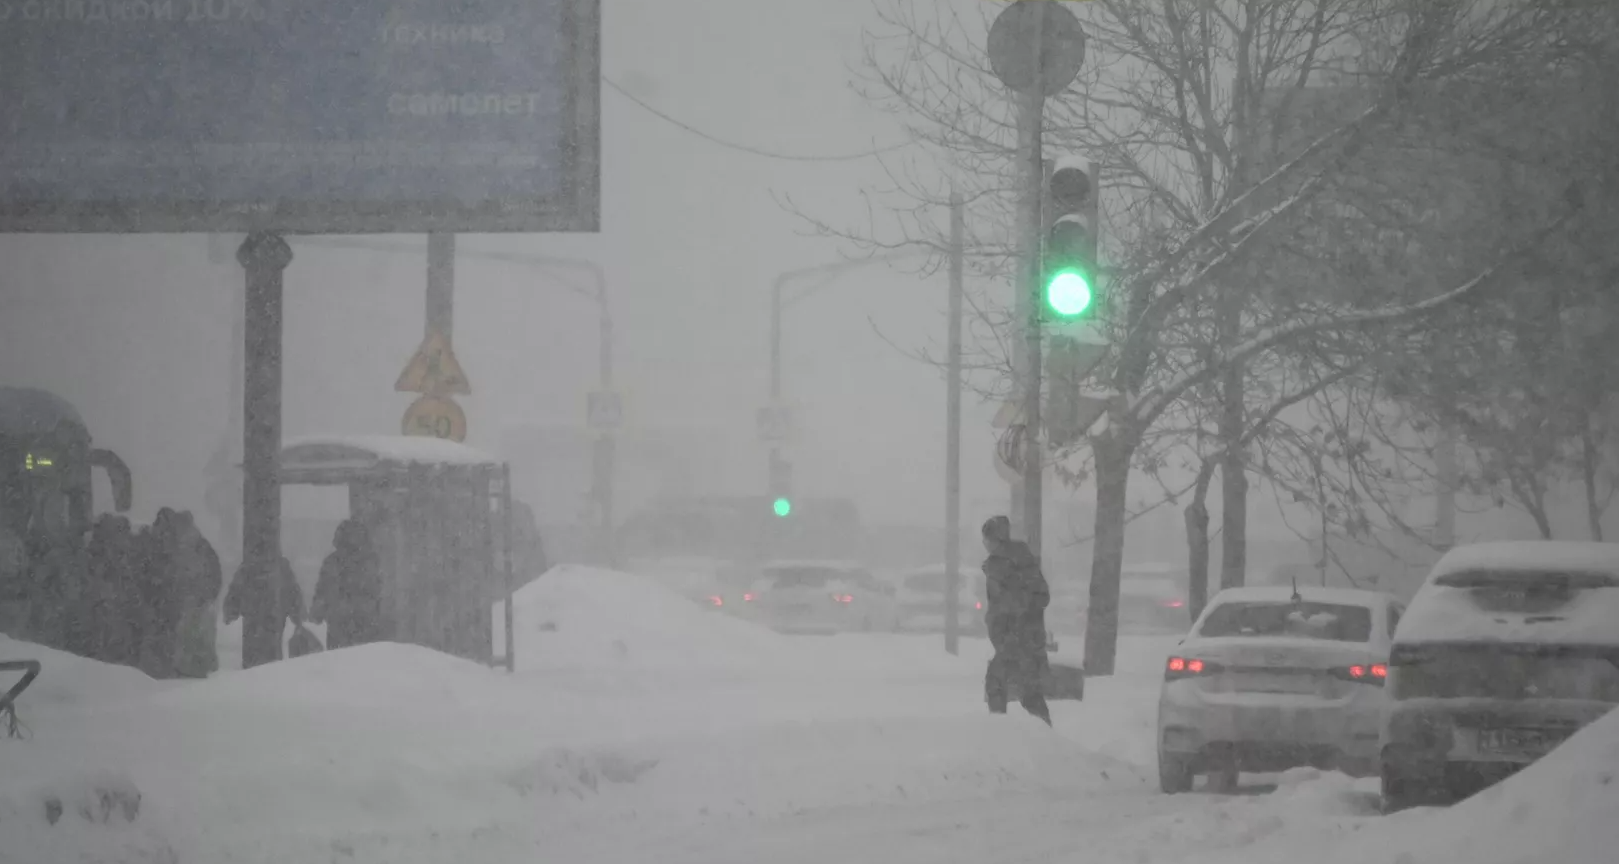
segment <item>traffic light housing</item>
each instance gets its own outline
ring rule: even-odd
[[[778,452],[772,452],[770,459],[769,493],[772,503],[773,514],[781,519],[791,515],[793,510],[793,499],[791,487],[791,464]]]
[[[1092,319],[1102,301],[1098,252],[1100,226],[1098,196],[1090,165],[1082,161],[1066,157],[1054,162],[1045,182],[1043,211],[1045,226],[1041,265],[1040,306],[1042,320],[1051,323],[1070,323]]]

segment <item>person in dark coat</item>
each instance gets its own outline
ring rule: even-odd
[[[1045,611],[1050,601],[1049,587],[1038,560],[1024,542],[1012,540],[1009,518],[996,515],[985,522],[981,531],[988,555],[982,567],[985,578],[985,623],[994,652],[986,671],[985,687],[986,701],[992,713],[1006,713],[1010,691],[1015,691],[1024,710],[1051,725],[1050,711],[1043,694],[1043,682],[1049,662],[1046,651]]]
[[[311,621],[327,624],[326,647],[332,650],[381,640],[382,596],[381,566],[368,529],[363,522],[350,517],[339,525],[334,535],[334,550],[323,560],[310,610]]]
[[[179,607],[179,618],[177,626],[174,671],[177,677],[205,678],[218,669],[216,638],[217,604],[223,589],[222,566],[216,551],[202,534],[189,510],[171,514],[165,553],[170,578],[175,583],[176,601]]]
[[[171,573],[171,552],[175,530],[174,510],[162,508],[151,525],[142,528],[135,534],[131,558],[131,566],[138,598],[135,613],[139,638],[134,665],[153,678],[165,679],[174,677],[182,611],[180,587]]]
[[[129,519],[110,513],[99,517],[93,527],[88,547],[90,590],[93,596],[90,618],[93,639],[90,656],[99,661],[119,665],[136,666],[141,638],[139,627],[140,596],[135,576],[135,537]]]
[[[248,565],[245,561],[234,575],[224,602],[224,619],[227,624],[243,618],[243,637],[242,660],[244,669],[283,659],[286,623],[301,624],[305,616],[303,595],[290,563],[285,556],[278,556],[279,563],[270,581],[246,579]]]

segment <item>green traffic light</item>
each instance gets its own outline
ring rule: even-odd
[[[1046,283],[1045,301],[1050,309],[1057,315],[1064,317],[1076,317],[1084,314],[1090,310],[1094,297],[1090,282],[1084,273],[1076,269],[1066,269],[1055,272]]]
[[[774,502],[773,507],[775,515],[779,517],[785,517],[791,514],[792,509],[792,505],[789,499],[785,498],[777,498]]]

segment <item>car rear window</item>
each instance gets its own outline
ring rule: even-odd
[[[1619,703],[1619,655],[1603,657],[1550,645],[1403,646],[1396,655],[1390,695],[1399,700],[1423,698],[1457,699],[1464,698],[1507,700],[1563,699]]]
[[[1237,636],[1303,638],[1350,642],[1368,642],[1373,628],[1371,609],[1364,606],[1310,602],[1228,602],[1211,609],[1197,633],[1203,637],[1232,637]]]
[[[861,572],[822,567],[790,567],[788,568],[773,568],[768,572],[772,585],[779,589],[790,588],[823,588],[834,582],[869,587],[874,583],[869,575]]]

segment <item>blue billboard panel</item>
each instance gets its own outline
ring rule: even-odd
[[[0,231],[385,233],[594,231],[599,229],[599,0],[0,0]]]

